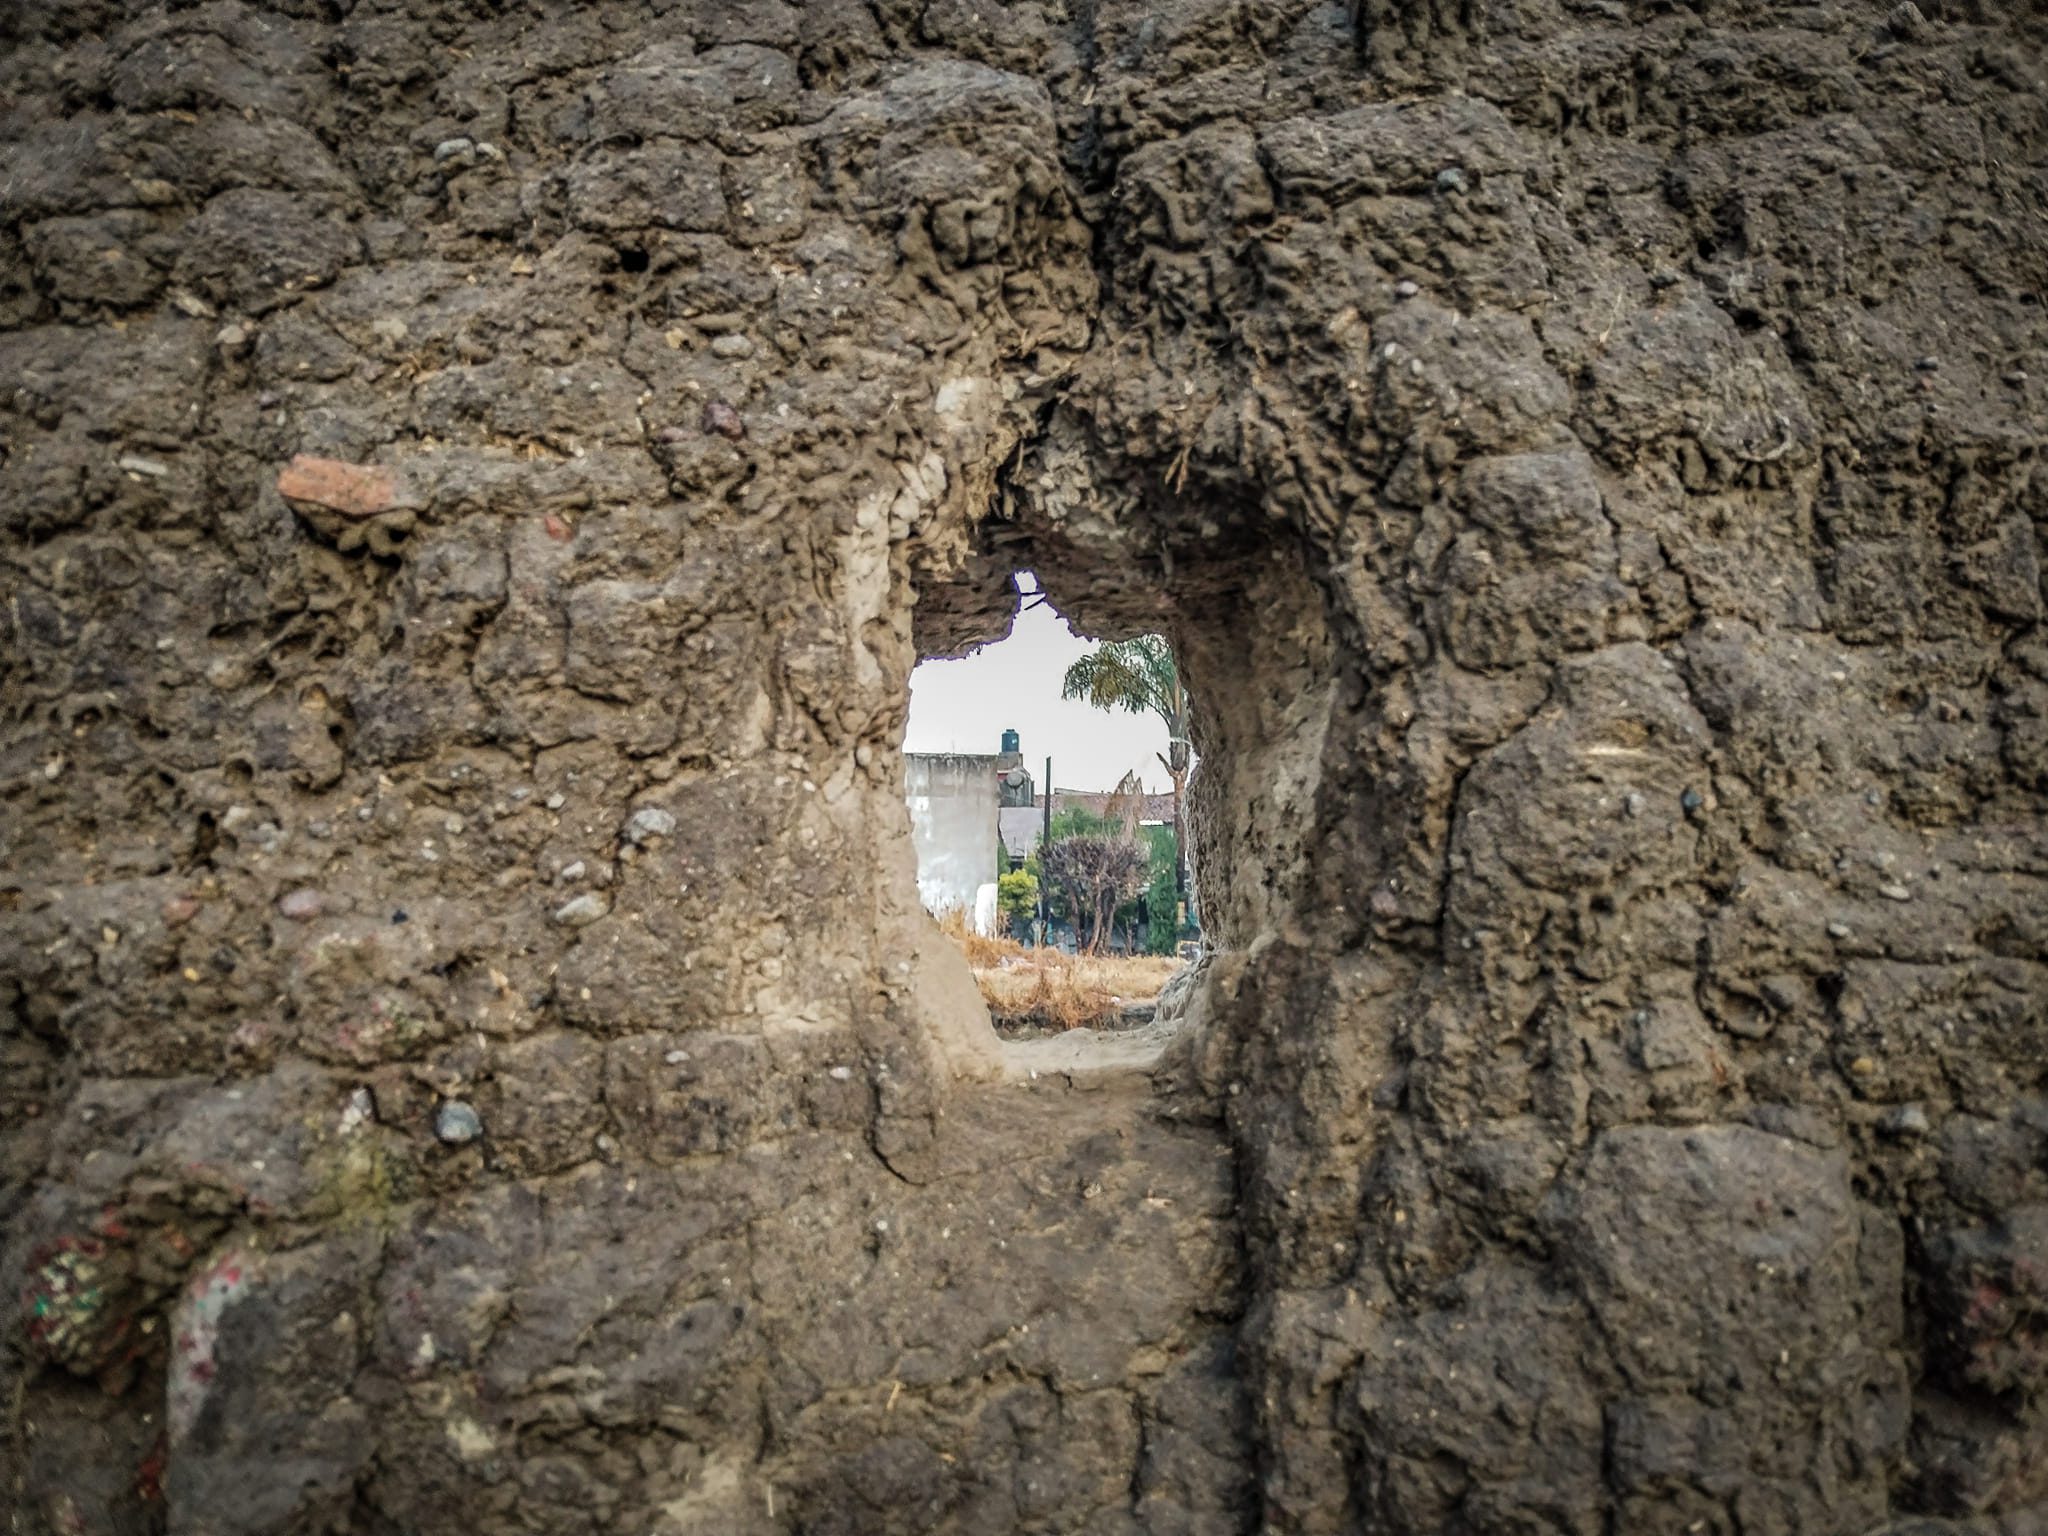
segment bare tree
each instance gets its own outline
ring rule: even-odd
[[[1116,908],[1145,888],[1148,872],[1146,854],[1137,842],[1124,836],[1072,836],[1055,840],[1040,853],[1040,868],[1048,884],[1064,893],[1075,922],[1077,940],[1081,939],[1085,919],[1087,926],[1084,948],[1097,952],[1108,933]]]

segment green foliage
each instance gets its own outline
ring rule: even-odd
[[[1140,833],[1147,846],[1143,947],[1147,953],[1172,955],[1185,934],[1176,920],[1176,836],[1171,824],[1141,826]],[[1057,812],[1054,819],[1055,842],[1067,837],[1099,837],[1112,833],[1118,824],[1112,819],[1100,817],[1080,806]],[[1064,893],[1056,883],[1046,888],[1050,915],[1056,920],[1073,924],[1075,915]],[[1140,925],[1139,903],[1136,895],[1119,905],[1114,918],[1115,931],[1123,933]],[[1034,880],[1034,890],[1043,883],[1039,852],[1037,848],[1023,861],[1021,873]],[[1012,877],[999,875],[999,901],[1004,900],[1005,882]]]
[[[1149,876],[1146,897],[1148,924],[1146,948],[1152,954],[1172,955],[1181,937],[1177,914],[1176,869],[1177,839],[1172,826],[1151,826],[1144,829],[1150,839]]]
[[[1142,825],[1138,832],[1147,852],[1142,920],[1138,893],[1119,904],[1114,916],[1114,928],[1119,935],[1138,929],[1144,952],[1171,955],[1184,935],[1176,921],[1176,833],[1171,824]],[[1101,816],[1082,806],[1069,806],[1056,812],[1051,822],[1054,843],[1070,838],[1108,838],[1121,836],[1124,823],[1117,818]],[[1017,866],[1017,875],[1031,879],[1033,892],[1045,888],[1049,913],[1054,920],[1074,924],[1075,914],[1065,892],[1057,882],[1046,885],[1038,847]],[[1007,914],[1011,876],[999,874],[999,900]],[[1035,906],[1023,917],[1026,924]]]
[[[1168,751],[1158,757],[1172,779],[1174,818],[1172,857],[1178,858],[1178,837],[1184,825],[1183,796],[1192,761],[1188,699],[1170,642],[1160,635],[1143,635],[1130,640],[1107,642],[1071,665],[1062,681],[1063,698],[1084,699],[1097,708],[1156,713],[1168,728]],[[1156,870],[1147,894],[1148,943],[1154,952],[1170,953],[1179,939],[1174,871],[1170,870],[1162,890]]]
[[[1065,838],[1078,836],[1105,837],[1120,835],[1123,825],[1114,818],[1098,815],[1084,806],[1075,805],[1058,810],[1054,813],[1051,823],[1051,840],[1056,842]]]
[[[1039,891],[1039,880],[1027,870],[1019,869],[1000,874],[997,882],[999,909],[1012,933],[1020,935],[1028,934],[1030,924],[1035,914]]]
[[[1129,640],[1105,642],[1096,651],[1075,661],[1063,676],[1062,697],[1069,699],[1083,699],[1099,709],[1158,714],[1167,727],[1170,751],[1160,759],[1178,783],[1189,767],[1188,705],[1171,645],[1162,635],[1144,635]]]

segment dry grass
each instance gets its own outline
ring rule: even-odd
[[[1153,999],[1181,962],[1166,956],[1070,955],[1051,948],[1032,949],[1006,938],[989,938],[973,933],[964,914],[952,911],[939,917],[940,927],[965,954],[987,1007],[1002,1022],[1028,1022],[1047,1028],[1067,1029],[1111,1025],[1123,1003]]]

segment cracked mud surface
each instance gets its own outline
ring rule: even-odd
[[[1465,0],[821,0],[821,4],[19,3],[0,19],[0,1205],[9,1300],[0,1497],[23,1532],[1032,1532],[2019,1533],[2048,1516],[2048,642],[2041,636],[2048,104],[2042,23],[2023,6]],[[911,666],[1002,632],[1020,564],[1087,626],[1173,635],[1199,702],[1198,873],[1224,948],[1163,1056],[1088,1063],[1006,1055],[914,897],[898,753]]]

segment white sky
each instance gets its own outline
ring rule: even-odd
[[[1059,697],[1065,668],[1095,647],[1094,641],[1078,637],[1048,603],[1020,612],[1010,637],[964,658],[921,662],[913,671],[905,752],[996,753],[1004,728],[1017,729],[1026,764],[1043,789],[1044,759],[1050,753],[1058,789],[1109,790],[1134,767],[1149,791],[1165,791],[1171,784],[1156,755],[1168,745],[1165,724],[1153,713],[1110,712]]]

